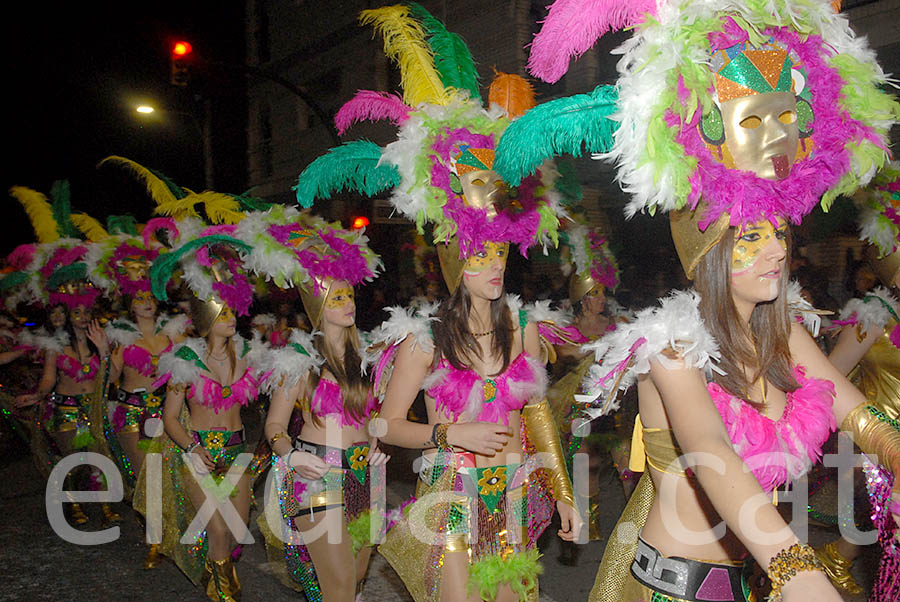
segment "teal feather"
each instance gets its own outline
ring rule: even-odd
[[[74,225],[70,220],[71,210],[71,203],[70,186],[68,180],[59,180],[54,182],[50,190],[51,208],[55,219],[57,223],[57,230],[61,238],[82,238],[80,231]]]
[[[192,240],[173,251],[160,254],[154,261],[149,270],[152,292],[159,300],[168,301],[166,287],[182,257],[204,246],[219,244],[228,244],[248,253],[253,248],[248,244],[232,236],[224,235],[209,235]]]
[[[296,192],[297,202],[304,207],[310,207],[316,198],[329,198],[332,194],[345,190],[354,190],[366,196],[374,196],[382,191],[399,185],[401,178],[395,167],[391,165],[378,165],[383,150],[376,144],[365,140],[349,142],[331,149],[324,155],[312,162],[300,175],[297,183],[293,188]]]
[[[18,271],[16,272],[11,272],[0,280],[0,291],[6,291],[25,283],[29,277],[29,273],[24,271]]]
[[[568,204],[572,204],[582,200],[583,196],[583,190],[579,179],[575,171],[574,166],[570,160],[557,160],[556,165],[559,176],[555,182],[555,188],[563,197],[564,202]]]
[[[136,217],[129,215],[111,215],[107,217],[106,228],[110,235],[125,234],[134,236],[138,235]]]
[[[503,134],[497,148],[493,169],[511,186],[518,186],[523,178],[533,173],[545,161],[555,156],[566,154],[579,157],[585,148],[588,152],[609,152],[618,123],[609,118],[616,110],[617,93],[614,87],[608,85],[596,88],[589,94],[580,94],[553,100],[538,105],[510,124]]]
[[[407,2],[411,15],[419,20],[426,32],[428,42],[433,52],[435,66],[445,87],[468,91],[471,98],[481,101],[477,71],[470,51],[464,41],[458,34],[449,32],[443,24],[418,3]]]

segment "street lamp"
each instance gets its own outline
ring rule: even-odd
[[[150,118],[157,117],[158,114],[167,115],[176,115],[188,118],[199,136],[201,147],[205,185],[207,189],[212,190],[214,186],[213,178],[212,153],[209,127],[203,127],[194,114],[189,112],[176,110],[164,109],[158,109],[148,104],[139,104],[134,107],[135,112],[139,114],[142,118]]]
[[[138,105],[135,110],[138,114],[144,114],[148,115],[154,113],[155,110],[154,107],[147,105]]]

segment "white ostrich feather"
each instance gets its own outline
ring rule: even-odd
[[[431,330],[431,323],[438,319],[433,315],[439,303],[424,304],[418,308],[405,308],[398,306],[385,308],[391,316],[371,333],[373,345],[383,344],[387,346],[398,344],[410,336],[414,337],[413,350],[418,344],[425,353],[431,353],[435,350]]]
[[[804,325],[813,337],[818,337],[821,327],[821,316],[811,304],[802,295],[802,289],[799,283],[795,280],[791,280],[788,285],[787,296],[787,303],[789,310],[792,314],[801,318]]]
[[[310,371],[318,373],[325,360],[314,346],[314,337],[322,335],[317,332],[309,333],[295,328],[290,336],[288,345],[280,348],[269,348],[266,362],[263,367],[265,371],[271,371],[271,375],[263,386],[265,391],[271,393],[282,387],[290,389],[308,375]],[[295,345],[303,349],[308,355],[299,351]]]
[[[877,287],[869,293],[862,299],[857,298],[849,300],[839,315],[841,321],[852,319],[854,315],[864,334],[873,330],[881,330],[889,323],[892,317],[890,309],[896,316],[900,310],[898,306],[898,301],[886,287]]]
[[[134,344],[138,340],[143,337],[137,325],[133,322],[125,318],[119,318],[108,323],[104,329],[107,339],[112,345],[124,348]]]

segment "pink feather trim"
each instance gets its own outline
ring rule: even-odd
[[[748,403],[724,390],[717,383],[710,383],[707,388],[722,418],[735,450],[748,465],[764,490],[769,491],[800,476],[821,458],[823,445],[837,426],[832,407],[835,393],[833,382],[805,377],[805,370],[799,366],[794,368],[794,376],[800,385],[799,389],[787,394],[787,402],[782,415],[776,422],[765,416]]]
[[[900,324],[897,324],[892,330],[889,336],[890,341],[896,348],[900,349]]]
[[[161,244],[156,237],[156,233],[160,230],[166,230],[169,234],[169,242],[173,243],[180,233],[177,227],[176,221],[172,218],[168,217],[158,217],[148,220],[141,233],[146,247],[149,248]]]
[[[643,21],[646,14],[656,14],[656,0],[557,0],[549,8],[549,12],[532,44],[527,68],[531,74],[549,83],[557,82],[568,70],[570,57],[577,58],[592,47],[598,38],[609,32],[631,27]]]
[[[335,125],[339,135],[343,135],[353,124],[365,120],[373,121],[387,119],[397,126],[402,125],[407,119],[412,108],[404,104],[400,96],[395,94],[365,90],[359,90],[353,98],[342,106],[335,116]]]
[[[428,392],[435,400],[437,410],[456,421],[468,409],[473,398],[481,398],[483,402],[479,414],[475,417],[467,417],[473,420],[497,423],[501,418],[508,427],[510,411],[520,411],[539,389],[541,380],[528,361],[528,356],[523,352],[508,366],[505,372],[489,379],[484,379],[476,372],[470,369],[462,370],[454,368],[445,359],[439,363],[438,369],[446,372],[437,384],[431,387]],[[488,380],[492,380],[497,390],[493,400],[484,400],[484,394]]]
[[[64,353],[57,355],[57,369],[71,379],[79,383],[93,380],[97,375],[100,365],[100,360],[97,355],[93,355],[87,363],[83,364],[76,359]]]
[[[324,379],[320,379],[313,396],[311,410],[314,415],[321,417],[338,416],[341,426],[349,426],[359,429],[365,424],[369,416],[378,408],[379,402],[374,396],[370,395],[361,416],[355,416],[344,407],[342,395],[340,387],[336,382]]]
[[[258,385],[265,377],[257,379],[249,368],[241,378],[229,386],[223,386],[216,381],[202,374],[199,375],[203,383],[200,404],[212,409],[217,413],[227,410],[236,405],[246,406],[258,396]],[[195,392],[195,385],[191,385],[191,393]]]
[[[33,259],[36,249],[36,245],[32,244],[24,244],[16,247],[7,259],[8,264],[15,270],[22,270],[26,269]]]

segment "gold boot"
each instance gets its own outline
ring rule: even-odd
[[[159,544],[150,544],[148,550],[147,554],[143,562],[143,568],[147,570],[156,568],[161,562],[162,555],[159,552]]]
[[[828,576],[834,585],[852,595],[857,595],[863,593],[862,589],[856,582],[850,572],[853,562],[842,556],[837,547],[837,541],[833,541],[815,550],[817,556],[822,562]]]
[[[81,507],[79,503],[72,503],[70,509],[70,514],[72,522],[79,525],[84,524],[89,520],[87,516]]]
[[[103,517],[103,524],[106,525],[121,522],[122,519],[120,515],[113,510],[107,503],[101,504],[101,509]]]
[[[206,591],[207,597],[218,602],[240,602],[241,598],[241,585],[238,579],[232,558],[228,558],[224,560],[212,560],[207,557],[206,562],[206,570],[209,580],[207,584]]]

